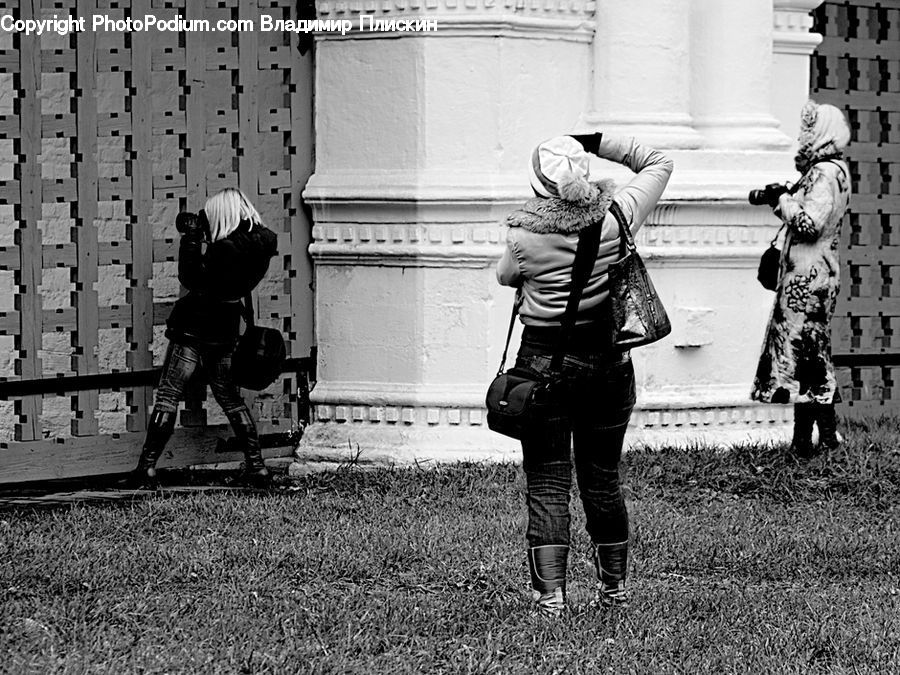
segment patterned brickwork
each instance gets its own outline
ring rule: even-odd
[[[259,322],[283,330],[294,358],[309,355],[312,339],[310,265],[306,251],[311,231],[299,197],[312,168],[312,56],[299,54],[296,34],[281,32],[92,32],[35,36],[7,34],[0,37],[0,147],[6,157],[0,163],[0,290],[12,289],[12,302],[0,303],[0,347],[12,346],[8,369],[0,358],[0,380],[29,380],[120,371],[144,371],[160,365],[165,350],[164,322],[180,290],[175,274],[178,238],[173,224],[178,210],[200,210],[208,194],[235,184],[248,194],[279,239],[279,252],[255,297]],[[153,388],[137,387],[118,391],[87,390],[61,396],[22,396],[13,401],[14,422],[0,440],[0,453],[28,444],[65,443],[97,437],[99,448],[108,446],[114,433],[137,438],[146,425]],[[152,14],[162,18],[253,19],[264,13],[287,19],[297,18],[294,0],[0,0],[0,13],[20,18],[106,14],[114,18]],[[255,400],[262,427],[283,430],[296,422],[296,377],[288,374]],[[186,427],[224,421],[200,386],[187,403],[180,422]]]
[[[900,0],[858,0],[842,2],[827,1],[816,10],[814,30],[823,34],[825,39],[812,58],[811,88],[817,101],[831,103],[846,111],[853,130],[853,140],[848,153],[854,191],[850,210],[843,227],[842,290],[833,329],[834,348],[844,400],[843,412],[854,416],[900,412]]]

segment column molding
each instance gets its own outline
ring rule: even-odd
[[[594,40],[591,109],[582,114],[578,123],[579,130],[596,130],[633,136],[654,147],[673,149],[696,149],[702,145],[702,137],[694,127],[690,106],[690,49],[688,0],[628,0],[628,2],[606,2],[598,4],[596,12],[597,33]]]
[[[353,29],[345,34],[334,32],[316,33],[316,39],[320,41],[375,39],[401,35],[435,38],[502,36],[523,39],[552,39],[585,43],[591,43],[595,30],[593,18],[597,4],[592,0],[479,0],[348,0],[337,2],[330,1],[317,2],[317,13],[321,20],[352,20]],[[407,33],[363,29],[362,17],[371,17],[372,21],[387,22],[394,20],[437,20],[438,30],[433,32]],[[365,26],[373,25],[366,20]]]
[[[822,4],[823,0],[773,0],[774,13],[773,22],[774,33],[773,40],[773,51],[777,54],[794,54],[808,57],[822,41],[822,34],[810,32],[814,22],[810,15],[812,11]]]
[[[795,138],[799,130],[799,112],[809,93],[810,57],[822,40],[822,35],[810,31],[813,25],[812,13],[824,0],[773,0],[773,39],[772,43],[773,59],[771,106],[774,114],[780,120],[782,128],[789,137]]]

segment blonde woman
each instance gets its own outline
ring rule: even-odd
[[[277,236],[264,226],[257,210],[240,190],[229,188],[216,193],[206,201],[204,210],[197,214],[183,212],[177,216],[176,227],[182,236],[179,249],[178,278],[188,292],[176,302],[167,321],[168,348],[145,441],[138,465],[131,476],[134,485],[156,486],[156,463],[173,432],[178,407],[188,381],[199,367],[205,372],[214,397],[228,418],[245,455],[244,479],[253,484],[267,484],[270,477],[263,463],[255,424],[231,376],[231,358],[239,336],[242,308],[241,299],[256,287],[266,273],[271,259],[276,253]]]

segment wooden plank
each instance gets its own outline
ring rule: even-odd
[[[865,265],[876,265],[881,262],[894,261],[900,260],[900,246],[883,246],[872,245],[867,247],[855,246],[848,248],[843,257],[844,264]]]
[[[42,131],[43,137],[48,138],[55,137],[66,138],[75,136],[77,132],[75,114],[56,114],[54,115],[44,115],[42,119]]]
[[[186,139],[185,160],[187,200],[188,210],[197,212],[202,209],[207,196],[206,173],[207,164],[206,149],[206,47],[205,32],[186,32],[186,51],[187,83],[184,89],[186,112]],[[203,8],[196,3],[186,3],[185,11],[187,20],[204,18]]]
[[[7,139],[18,138],[19,128],[19,121],[17,116],[11,115],[0,115],[0,139]]]
[[[126,366],[132,370],[143,370],[152,367],[151,343],[153,336],[154,312],[152,292],[149,283],[152,277],[154,256],[153,227],[150,219],[153,195],[152,128],[152,39],[148,33],[135,33],[132,37],[130,54],[132,88],[129,94],[131,109],[130,129],[131,137],[131,155],[129,161],[132,178],[132,191],[126,235],[131,245],[131,263],[126,272],[129,279],[129,287],[126,291],[126,298],[131,308],[130,327],[125,331],[129,349],[126,355]],[[126,416],[126,428],[130,431],[141,431],[146,429],[149,409],[152,402],[152,389],[147,386],[130,390],[126,394],[126,402],[129,411]],[[131,11],[138,16],[150,13],[150,0],[134,0]]]
[[[179,248],[179,242],[171,239],[166,239],[162,240],[156,240],[152,242],[153,262],[177,261],[177,257]]]
[[[122,241],[107,241],[99,242],[99,248],[98,259],[101,266],[114,264],[127,265],[132,262],[132,252],[129,247],[124,246]]]
[[[195,212],[203,208],[207,196],[206,133],[206,111],[207,103],[206,72],[205,33],[186,33],[183,57],[187,76],[181,92],[185,101],[184,122],[185,151],[184,174],[180,177],[184,181],[187,209]],[[207,412],[204,407],[206,396],[206,384],[192,381],[185,392],[185,406],[179,417],[183,426],[204,426],[207,421]],[[200,18],[204,15],[203,8],[196,4],[186,6],[187,18]],[[228,92],[218,91],[212,92],[221,97],[227,96]]]
[[[885,143],[873,142],[865,143],[855,142],[848,150],[848,156],[857,161],[875,162],[879,161],[884,162],[900,162],[900,144],[894,143]]]
[[[76,201],[78,197],[78,190],[77,179],[72,178],[68,179],[46,179],[42,181],[42,201],[50,203],[72,203]]]
[[[9,246],[9,247],[4,246],[0,248],[0,271],[13,271],[19,269],[20,261],[20,253],[18,247]]]
[[[73,308],[60,308],[58,309],[44,309],[42,322],[44,332],[62,332],[77,331],[78,327],[77,310]],[[97,329],[131,328],[133,307],[129,304],[98,307]],[[126,364],[128,359],[126,354]]]
[[[0,312],[0,335],[14,336],[18,336],[19,332],[20,312],[13,310],[10,311]]]
[[[131,197],[132,190],[131,179],[129,176],[116,176],[112,177],[100,177],[98,183],[98,187],[99,199],[106,201],[112,201],[125,200]]]
[[[43,269],[48,269],[56,267],[74,267],[78,265],[77,248],[76,244],[43,244]],[[130,263],[132,259],[132,252],[123,246],[121,242],[113,240],[98,242],[98,262],[100,266],[118,264],[122,265]],[[3,269],[8,254],[0,249],[0,269]],[[15,268],[19,267],[16,259]]]
[[[124,135],[130,131],[130,122],[129,115],[123,113],[116,112],[112,113],[98,114],[98,136],[102,137],[117,136]]]
[[[259,41],[257,31],[239,32],[238,37],[239,86],[238,105],[239,131],[238,136],[240,154],[239,159],[239,187],[252,201],[256,202],[259,195],[259,169],[260,161],[258,135],[258,58]],[[259,12],[256,0],[238,0],[238,15],[242,17],[252,17],[258,20]]]
[[[290,80],[291,88],[290,109],[291,119],[289,132],[291,180],[289,212],[290,222],[289,229],[290,239],[289,262],[286,267],[290,292],[290,312],[285,325],[292,356],[308,355],[314,342],[313,327],[312,261],[308,251],[312,231],[310,214],[304,207],[302,191],[313,171],[313,55],[311,51],[300,57],[298,49],[298,34],[291,32],[290,37]],[[296,4],[291,18],[296,18]]]
[[[897,212],[898,198],[890,195],[873,194],[854,194],[851,196],[850,207],[851,211],[860,214],[876,214],[887,211],[893,212]]]
[[[824,40],[816,49],[817,53],[835,57],[844,57],[849,56],[857,58],[871,60],[890,57],[890,44],[878,44],[873,40],[865,38],[845,38],[841,41],[833,40]]]
[[[879,108],[893,110],[900,108],[900,94],[892,92],[886,92],[880,93],[876,91],[868,92],[853,90],[842,91],[843,87],[839,87],[832,90],[819,89],[819,97],[822,102],[826,101],[840,108],[845,108],[849,106],[855,106],[861,109],[874,109]],[[828,93],[827,98],[821,94]]]
[[[96,35],[92,30],[76,34],[76,78],[78,93],[75,98],[76,104],[77,147],[76,160],[78,201],[75,207],[75,241],[77,249],[77,267],[72,271],[75,283],[74,302],[76,313],[76,329],[72,336],[74,369],[79,375],[98,373],[99,357],[99,325],[97,284],[98,280],[98,237],[95,222],[98,212],[97,117],[96,70],[95,57]],[[74,417],[70,426],[73,436],[95,436],[99,430],[96,412],[99,408],[99,394],[95,391],[82,391],[73,396]],[[91,16],[96,8],[96,0],[77,0],[76,9],[78,16]]]
[[[106,474],[123,473],[132,469],[136,466],[144,436],[141,432],[104,435],[96,438],[83,437],[22,443],[0,444],[0,454],[3,458],[0,468],[0,484],[59,479]],[[182,467],[243,460],[242,454],[233,451],[217,452],[217,448],[232,448],[225,440],[231,435],[226,426],[202,429],[177,429],[158,462],[159,468]],[[263,450],[264,458],[291,456],[293,447],[276,447]],[[268,429],[266,425],[260,425],[260,433],[266,433]]]
[[[42,345],[42,303],[40,287],[42,277],[41,236],[39,224],[42,214],[42,180],[39,159],[42,149],[41,127],[42,121],[40,99],[38,95],[41,79],[41,51],[39,37],[22,35],[20,39],[19,58],[19,76],[21,89],[18,93],[21,153],[18,158],[20,170],[20,194],[19,199],[21,219],[16,243],[20,253],[17,305],[19,310],[18,352],[15,361],[15,373],[22,378],[38,378],[43,374],[38,352]],[[15,403],[16,421],[14,425],[14,438],[18,441],[29,441],[42,438],[41,419],[41,398],[27,397]],[[20,4],[20,18],[26,20],[41,17],[40,0],[23,0]]]

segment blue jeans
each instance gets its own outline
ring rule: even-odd
[[[564,387],[559,405],[522,444],[527,486],[528,526],[526,537],[530,546],[569,545],[570,532],[569,502],[572,480],[572,448],[574,439],[574,462],[581,499],[585,511],[588,533],[593,543],[614,543],[628,540],[628,516],[619,481],[619,466],[626,430],[635,402],[635,388],[633,364],[628,353],[598,351],[588,330],[576,331],[576,336],[563,361],[561,371]],[[556,340],[554,329],[525,327],[516,366],[548,374]]]
[[[207,376],[209,385],[214,397],[226,415],[231,414],[247,409],[238,388],[231,378],[231,362],[232,350],[224,350],[220,347],[215,348],[170,342],[169,344],[155,398],[154,411],[175,413],[183,397],[187,383],[198,368],[202,368]]]

